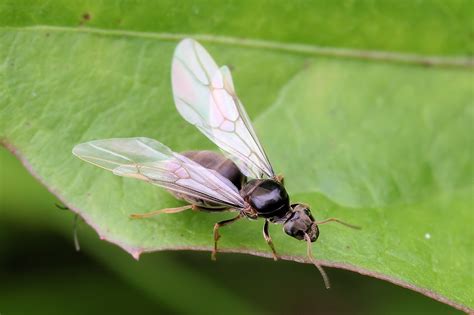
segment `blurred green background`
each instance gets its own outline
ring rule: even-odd
[[[23,168],[20,162],[6,149],[0,148],[0,314],[7,314],[249,314],[456,314],[461,312],[422,295],[389,283],[342,270],[327,268],[333,287],[328,291],[314,274],[318,272],[313,266],[283,261],[276,263],[268,259],[236,254],[221,254],[216,263],[210,260],[209,253],[189,252],[160,252],[143,255],[138,262],[116,246],[100,240],[95,232],[83,223],[79,223],[78,232],[81,248],[80,252],[75,251],[73,241],[73,227],[74,213],[55,207],[57,200]]]

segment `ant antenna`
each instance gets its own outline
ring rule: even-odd
[[[308,234],[306,232],[304,237],[307,243],[307,255],[308,257],[311,261],[318,269],[324,281],[326,289],[329,289],[330,287],[330,283],[329,278],[323,268],[314,258],[312,254],[312,243],[310,238]]]
[[[335,222],[350,228],[359,230],[362,228],[359,226],[353,225],[340,220],[336,218],[329,218],[322,221],[318,222],[315,223],[319,225],[331,222]]]
[[[75,250],[78,252],[80,251],[80,245],[78,237],[77,230],[79,216],[76,212],[74,217],[73,224],[73,237]],[[65,210],[69,210],[71,209],[66,206],[62,205],[58,203],[55,203],[55,205],[58,209]]]
[[[73,236],[75,249],[78,253],[80,250],[80,246],[78,237],[77,230],[79,215],[77,214],[75,214],[73,224]]]
[[[58,203],[55,203],[55,205],[58,209],[63,210],[70,210],[69,208],[65,206]]]

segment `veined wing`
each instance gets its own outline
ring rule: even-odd
[[[212,170],[205,168],[184,156],[171,151],[168,147],[157,141],[152,139],[140,137],[141,138],[130,138],[98,140],[76,145],[73,150],[74,155],[88,162],[111,171],[116,175],[135,178],[163,187],[169,190],[207,201],[241,209],[245,204],[237,189],[229,180]]]
[[[172,66],[172,81],[174,98],[176,106],[181,115],[189,122],[194,125],[231,158],[245,175],[256,178],[273,177],[274,173],[270,163],[254,131],[249,118],[242,104],[236,95],[229,69],[225,66],[219,68],[207,51],[197,42],[191,39],[185,39],[179,43],[175,51]]]

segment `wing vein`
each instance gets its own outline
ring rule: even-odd
[[[230,71],[226,66],[219,68],[207,51],[196,41],[189,39],[185,39],[178,44],[174,54],[172,77],[173,92],[177,109],[186,120],[194,125],[213,142],[218,145],[225,154],[236,163],[240,170],[247,176],[259,178],[265,176],[274,177],[273,169],[263,147],[259,141],[248,116],[234,89]],[[203,80],[207,80],[209,84],[203,84]]]
[[[93,144],[89,144],[96,149],[113,155],[118,157],[122,158],[131,162],[133,162],[134,161],[124,156],[119,154],[103,148],[101,147],[99,147]]]
[[[206,168],[186,157],[172,151],[158,141],[146,138],[126,138],[124,139],[116,139],[98,140],[77,145],[73,148],[73,153],[80,158],[90,163],[109,170],[116,175],[139,179],[178,193],[186,200],[192,203],[196,202],[205,201],[218,205],[223,205],[239,209],[244,207],[244,202],[237,189],[230,181],[214,171]]]

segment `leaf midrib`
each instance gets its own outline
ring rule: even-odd
[[[323,46],[297,43],[283,43],[275,41],[256,39],[250,39],[228,36],[223,36],[208,34],[192,34],[157,32],[146,32],[85,27],[73,27],[42,25],[34,25],[36,26],[16,27],[0,27],[0,30],[15,31],[28,31],[32,32],[37,31],[60,32],[79,33],[111,36],[156,39],[166,41],[176,41],[187,37],[191,37],[199,41],[204,42],[238,46],[259,49],[268,49],[278,51],[283,51],[298,54],[358,59],[381,62],[402,63],[421,66],[444,67],[467,68],[474,68],[474,58],[470,56],[456,56],[450,57],[431,55],[425,55],[374,50],[362,50],[347,48]]]

